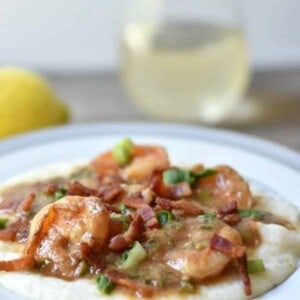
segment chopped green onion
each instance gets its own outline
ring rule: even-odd
[[[164,225],[170,223],[174,218],[173,214],[170,212],[166,210],[162,210],[157,212],[157,218],[160,224],[160,225]]]
[[[9,220],[6,218],[0,218],[0,230],[1,230],[5,229]]]
[[[202,215],[200,215],[199,214],[198,219],[202,220],[202,222],[201,229],[205,229],[210,230],[214,228],[217,217],[218,216],[214,213],[210,212],[207,212]]]
[[[129,222],[127,216],[120,214],[112,213],[110,216],[111,220],[117,222],[121,222],[122,224],[122,228],[123,232],[127,230],[129,226]]]
[[[188,170],[178,169],[172,169],[165,171],[163,174],[163,182],[167,185],[179,183],[185,181],[192,185],[195,183],[196,179],[201,178],[203,178],[216,174],[216,171],[212,169],[205,169],[204,171],[200,172],[199,173]]]
[[[179,169],[170,169],[163,172],[163,182],[167,185],[176,184],[185,181],[189,178],[188,171],[183,170]]]
[[[114,288],[115,287],[113,283],[104,275],[97,275],[96,277],[96,281],[98,289],[98,290],[104,294],[110,294]]]
[[[256,259],[254,260],[248,260],[247,262],[247,266],[248,274],[254,274],[258,273],[263,272],[265,271],[265,267],[263,262],[264,261],[260,259]]]
[[[127,251],[127,256],[126,260],[122,263],[121,262],[120,268],[123,270],[129,270],[134,268],[135,267],[147,257],[147,253],[146,252],[142,246],[137,240],[129,251]]]
[[[126,214],[128,210],[128,207],[123,203],[122,202],[119,206],[119,208],[122,214]]]
[[[195,172],[194,175],[197,179],[200,178],[205,178],[216,174],[217,172],[216,170],[212,169],[206,169],[201,172]]]
[[[263,219],[264,215],[264,213],[260,211],[252,209],[240,209],[239,212],[240,217],[245,218],[252,218],[256,220],[260,220]]]
[[[62,198],[67,194],[67,190],[62,188],[58,190],[57,190],[54,195],[55,199],[58,200]]]
[[[183,292],[189,293],[194,291],[195,289],[194,285],[190,282],[185,280],[181,280],[183,281],[180,281],[180,290]]]
[[[133,153],[134,145],[130,138],[125,138],[115,145],[112,152],[113,154],[114,159],[116,160],[119,165],[125,165],[129,163],[132,155]]]

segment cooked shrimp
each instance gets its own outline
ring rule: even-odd
[[[138,181],[146,179],[155,169],[164,169],[169,167],[169,161],[167,153],[163,147],[155,146],[134,146],[132,158],[129,164],[125,166],[120,166],[116,161],[113,156],[112,151],[107,152],[101,155],[95,159],[92,163],[98,174],[100,178],[104,177],[106,175],[115,175],[119,174],[126,180]]]
[[[210,194],[210,199],[205,203],[207,206],[216,208],[233,201],[236,201],[239,209],[246,208],[251,208],[253,201],[250,189],[248,183],[233,169],[227,166],[218,166],[214,169],[218,172],[214,175],[203,178],[198,181],[197,186],[203,191],[208,191]]]
[[[219,251],[209,248],[209,241],[216,232],[220,237],[225,239],[242,250],[243,250],[242,243],[239,233],[236,230],[222,222],[218,221],[217,230],[207,230],[198,228],[190,238],[189,243],[195,246],[191,249],[179,249],[171,250],[166,256],[166,263],[172,268],[182,273],[186,277],[190,278],[196,281],[201,281],[212,276],[217,275],[225,268],[232,259],[232,256],[224,254]],[[197,250],[197,244],[201,246]]]
[[[87,245],[96,253],[100,254],[109,236],[109,214],[99,198],[92,197],[67,196],[62,199],[52,204],[46,206],[36,215],[32,221],[28,240],[24,251],[26,255],[32,255],[37,264],[41,266],[41,271],[47,274],[70,279],[80,276],[80,267],[83,260],[81,248],[82,244]]]

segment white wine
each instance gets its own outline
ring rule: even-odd
[[[204,24],[190,23],[191,24],[171,23],[158,26],[139,22],[128,24],[124,30],[122,52],[122,76],[132,99],[145,113],[160,118],[172,120],[201,121],[209,123],[216,123],[222,120],[231,112],[243,95],[247,86],[249,78],[249,72],[247,50],[243,34],[240,30]]]

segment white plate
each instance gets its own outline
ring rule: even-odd
[[[280,146],[231,132],[190,126],[150,123],[112,123],[96,125],[80,125],[61,127],[54,129],[40,131],[15,138],[0,143],[0,183],[11,177],[44,165],[75,160],[92,158],[102,151],[110,148],[117,141],[125,136],[129,136],[139,143],[149,143],[162,144],[168,148],[172,162],[176,164],[187,165],[199,162],[203,162],[208,165],[223,163],[231,165],[248,178],[253,179],[268,190],[293,203],[300,208],[299,194],[300,174],[300,155],[297,153]],[[282,284],[260,298],[261,299],[297,299],[298,287],[300,280],[300,268]],[[15,300],[20,298],[10,294],[0,288],[0,300]]]

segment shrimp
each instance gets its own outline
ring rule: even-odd
[[[206,201],[205,205],[209,207],[216,208],[233,201],[237,202],[238,209],[249,208],[253,205],[253,201],[250,189],[248,183],[233,169],[227,166],[218,166],[214,169],[218,172],[214,175],[203,178],[198,180],[197,187],[202,191],[206,191],[210,193],[209,201]]]
[[[82,245],[92,248],[95,253],[100,254],[108,240],[110,219],[109,215],[100,198],[94,197],[67,196],[62,199],[52,204],[46,206],[36,215],[32,221],[28,239],[24,251],[24,255],[32,255],[37,265],[40,266],[42,272],[46,274],[61,277],[67,279],[72,279],[80,276],[82,263],[84,259],[82,251]]]
[[[120,166],[116,161],[113,156],[112,151],[105,152],[93,161],[92,160],[92,165],[96,170],[100,178],[102,178],[106,175],[119,175],[126,180],[135,181],[142,181],[146,179],[154,170],[159,169],[165,169],[169,167],[169,161],[167,153],[163,147],[155,146],[134,146],[132,158],[129,164],[125,166]]]
[[[208,241],[217,233],[220,237],[225,239],[234,245],[239,251],[244,251],[239,233],[231,227],[220,221],[218,221],[217,230],[213,231],[213,230],[198,229],[194,231],[195,233],[190,237],[189,244],[195,247],[186,249],[184,247],[180,247],[167,253],[165,257],[167,265],[173,269],[179,271],[184,276],[192,279],[198,282],[210,277],[220,274],[225,267],[229,264],[232,259],[232,256],[225,254],[210,247]],[[198,250],[194,245],[202,245]]]

